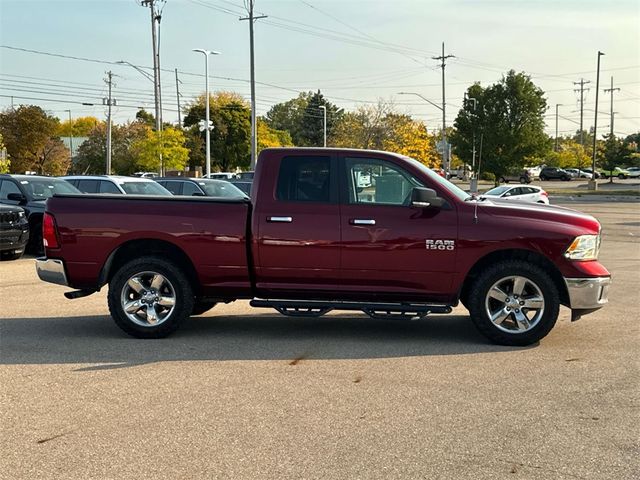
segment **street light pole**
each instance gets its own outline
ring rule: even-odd
[[[322,105],[318,107],[323,110],[323,146],[326,147],[327,145],[327,110],[325,105]]]
[[[70,154],[70,159],[71,163],[70,167],[72,167],[73,159],[73,133],[72,129],[73,125],[72,124],[71,109],[64,110],[69,113],[69,134]]]
[[[210,132],[211,128],[210,123],[209,91],[209,77],[208,73],[209,55],[218,55],[219,52],[200,49],[193,49],[194,52],[198,52],[203,54],[205,58],[205,115],[206,161],[206,175],[208,179],[211,173],[210,142]]]
[[[448,175],[448,172],[447,168],[448,166],[447,157],[446,141],[445,126],[443,122],[442,137],[442,157],[443,167]],[[418,93],[412,92],[398,92],[399,95],[412,95],[417,96],[433,106],[444,112],[444,108],[430,100]]]
[[[595,179],[596,165],[596,156],[597,134],[598,101],[599,85],[600,63],[600,57],[605,53],[598,51],[597,62],[597,77],[596,84],[595,107],[593,141],[592,164],[592,170],[594,174],[593,178],[589,182],[589,190],[597,190],[597,180]]]

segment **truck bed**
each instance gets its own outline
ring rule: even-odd
[[[140,256],[146,255],[155,242],[168,242],[177,246],[189,257],[205,296],[210,289],[215,289],[217,294],[232,290],[235,298],[244,291],[249,293],[251,289],[248,264],[247,239],[247,223],[251,206],[249,200],[205,197],[182,197],[115,195],[59,195],[48,200],[48,208],[54,211],[60,237],[60,250],[50,253],[50,257],[64,258],[67,270],[67,275],[72,287],[80,289],[96,288],[96,279],[100,278],[103,265],[108,265],[113,252],[120,247],[127,246],[139,250]]]

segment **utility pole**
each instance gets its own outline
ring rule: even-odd
[[[620,91],[620,88],[614,88],[613,85],[613,75],[611,78],[611,88],[609,89],[604,89],[604,93],[610,92],[611,94],[610,109],[610,115],[611,119],[610,124],[610,134],[612,138],[614,134],[614,121],[613,100],[613,95],[614,91]]]
[[[437,57],[432,57],[432,59],[441,61],[442,77],[442,114],[443,118],[442,127],[443,163],[443,167],[448,175],[450,170],[449,159],[449,150],[446,139],[446,110],[445,87],[445,72],[446,60],[449,58],[455,58],[455,55],[445,55],[445,49],[444,42],[442,42],[442,55]]]
[[[251,101],[251,160],[250,167],[252,171],[256,168],[257,141],[256,108],[255,89],[255,77],[254,54],[254,22],[259,19],[268,18],[264,15],[254,16],[254,0],[246,0],[245,4],[247,5],[248,16],[240,18],[241,21],[248,20],[249,22],[250,44],[250,79]]]
[[[72,127],[73,127],[71,114],[71,110],[67,108],[66,112],[68,112],[69,116],[69,137],[70,151],[70,155],[71,165],[73,162],[73,134]]]
[[[155,128],[159,135],[161,135],[162,129],[161,85],[160,78],[160,64],[158,36],[157,34],[156,21],[158,25],[158,30],[161,19],[161,15],[156,12],[155,7],[155,2],[158,0],[140,0],[140,4],[145,7],[149,7],[151,15],[152,38],[154,79],[155,120]],[[164,167],[161,149],[159,153],[160,165],[159,174],[164,175]]]
[[[182,129],[181,111],[180,102],[180,96],[179,85],[180,81],[178,77],[178,71],[176,67],[175,71],[176,87],[177,102],[178,114],[178,124],[180,129]]]
[[[584,85],[590,83],[590,81],[586,81],[582,78],[579,82],[572,82],[576,85],[580,85],[580,89],[574,89],[574,92],[580,92],[580,145],[584,146],[583,114],[584,94]],[[589,89],[586,90],[589,91]]]
[[[555,144],[554,151],[557,152],[558,150],[558,120],[559,106],[562,106],[562,104],[556,104],[556,106],[555,111],[556,109],[555,118]]]
[[[596,173],[596,156],[597,134],[598,101],[599,87],[600,63],[600,57],[605,53],[598,51],[597,60],[597,77],[596,84],[595,107],[594,121],[593,142],[592,171]],[[597,181],[594,177],[589,182],[589,190],[597,190]]]
[[[116,105],[116,99],[112,99],[112,89],[113,83],[112,79],[113,75],[111,71],[108,71],[105,81],[108,85],[108,97],[103,99],[103,105],[107,105],[108,109],[107,120],[107,141],[106,148],[107,152],[106,165],[106,174],[109,175],[111,174],[111,166],[112,148],[111,144],[112,118],[111,107]]]
[[[322,105],[318,107],[323,110],[323,145],[326,149],[327,145],[327,109],[325,105]]]

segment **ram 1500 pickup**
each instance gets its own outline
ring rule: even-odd
[[[461,301],[478,330],[495,343],[526,346],[543,338],[555,325],[561,304],[571,308],[573,320],[606,304],[611,274],[597,261],[601,230],[596,218],[562,207],[476,199],[411,158],[386,152],[342,149],[265,149],[260,155],[250,198],[172,197],[147,197],[95,195],[57,195],[47,201],[42,230],[47,255],[35,261],[40,279],[77,289],[64,294],[70,299],[90,294],[109,284],[108,303],[113,320],[128,334],[144,338],[164,337],[177,329],[188,317],[204,313],[218,303],[250,298],[253,307],[271,307],[286,315],[320,316],[334,309],[363,311],[375,318],[422,318],[429,314],[448,313]]]

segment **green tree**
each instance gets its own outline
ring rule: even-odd
[[[302,122],[298,128],[298,146],[322,146],[324,138],[324,111],[321,107],[326,107],[327,137],[329,138],[333,132],[334,128],[339,123],[344,111],[325,99],[319,90],[309,98],[307,105],[301,118]]]
[[[257,137],[258,141],[257,150],[259,152],[265,148],[282,147],[291,147],[293,144],[289,131],[272,129],[268,125],[262,118],[258,118],[257,121],[258,128]]]
[[[223,171],[231,171],[239,167],[243,169],[248,168],[250,161],[250,138],[251,132],[250,109],[248,104],[240,95],[229,92],[220,92],[210,96],[210,119],[213,125],[211,133],[211,151],[212,165]],[[205,96],[201,95],[187,107],[184,123],[185,127],[197,127],[199,122],[205,118]],[[204,130],[200,135],[204,138]]]
[[[155,128],[155,119],[154,115],[148,112],[143,108],[142,108],[137,111],[136,116],[136,121],[142,123],[151,128]]]
[[[603,151],[601,156],[600,165],[603,170],[609,175],[609,181],[613,183],[613,177],[612,172],[615,168],[625,164],[628,156],[632,153],[630,148],[620,139],[614,135],[606,135],[605,138]]]
[[[27,171],[36,171],[40,173],[45,173],[43,169],[47,163],[44,159],[46,155],[45,150],[50,143],[50,138],[57,138],[59,127],[59,120],[55,117],[48,114],[40,107],[33,105],[22,105],[15,109],[8,109],[0,113],[0,133],[3,137],[7,152],[11,160],[11,173],[23,173]]]
[[[58,136],[63,137],[67,137],[71,136],[70,134],[75,137],[88,137],[95,128],[104,123],[93,116],[86,116],[73,119],[69,123],[69,120],[62,121],[58,130]]]
[[[475,112],[468,101],[460,111],[454,123],[456,131],[449,137],[458,155],[466,162],[470,164],[474,133],[476,138],[476,148],[478,148],[478,138],[483,136],[482,169],[498,176],[523,168],[529,157],[544,157],[551,149],[551,140],[544,132],[544,116],[547,106],[543,91],[536,86],[526,74],[511,70],[497,83],[484,89],[476,83],[467,90],[467,98],[475,98],[477,103]]]
[[[309,100],[313,94],[312,92],[302,92],[297,97],[284,102],[273,105],[264,117],[265,121],[270,128],[289,132],[294,145],[302,145],[301,129],[303,124]]]
[[[0,173],[9,173],[10,169],[10,165],[11,163],[6,150],[3,140],[2,134],[0,132]]]
[[[185,142],[185,138],[184,134],[181,130],[174,128],[166,128],[160,132],[154,131],[147,129],[145,138],[140,139],[134,142],[131,148],[132,154],[134,156],[136,165],[140,170],[147,171],[158,171],[160,168],[160,152],[162,155],[162,161],[165,171],[176,170],[183,170],[187,164],[189,154],[188,149],[184,146]]]
[[[131,151],[131,147],[135,141],[146,137],[148,127],[138,122],[132,122],[122,125],[112,125],[112,173],[116,174],[129,175],[137,171],[137,166]],[[91,132],[88,138],[79,148],[72,168],[75,174],[104,174],[106,166],[106,125],[101,124]]]

